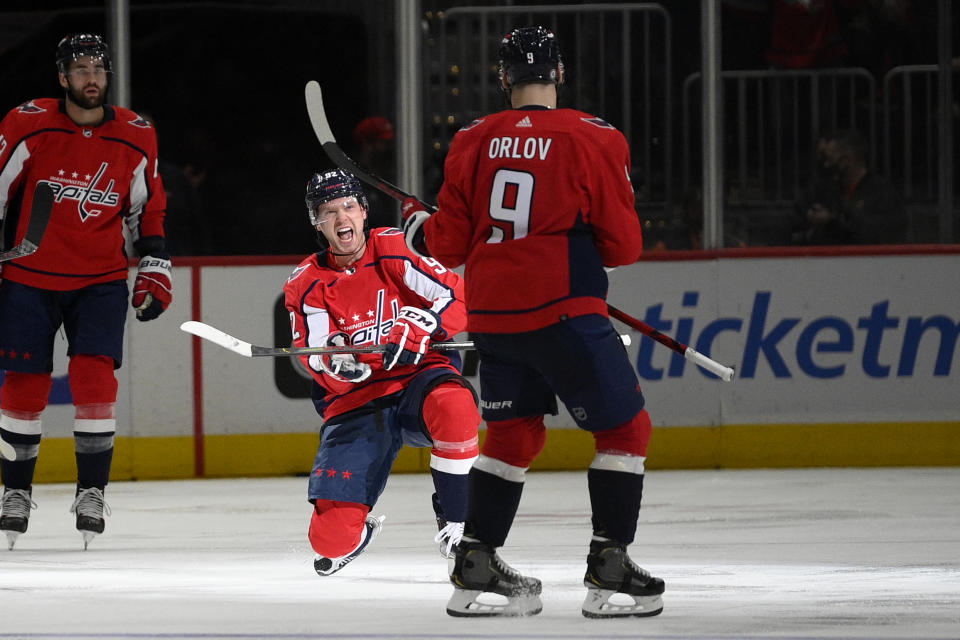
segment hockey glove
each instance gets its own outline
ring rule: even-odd
[[[430,216],[428,210],[434,212],[435,208],[428,205],[411,196],[409,196],[402,201],[401,210],[403,221],[402,226],[407,247],[414,253],[423,257],[430,257],[426,244],[423,228],[423,224]]]
[[[169,254],[162,252],[157,252],[142,257],[138,266],[138,271],[134,284],[131,303],[136,312],[138,321],[146,321],[155,319],[168,307],[172,299],[171,263]]]
[[[319,356],[320,366],[324,373],[337,380],[355,383],[362,382],[369,378],[372,373],[371,367],[365,363],[359,362],[353,354],[324,354]],[[327,346],[348,346],[347,334],[340,332],[329,335],[326,341]]]
[[[403,365],[407,364],[416,365],[421,361],[429,346],[431,335],[440,328],[439,316],[432,311],[411,306],[405,306],[401,308],[387,339],[386,351],[383,355],[384,369],[389,370],[398,364]]]

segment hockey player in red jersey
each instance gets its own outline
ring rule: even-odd
[[[380,531],[383,518],[368,514],[384,489],[394,461],[403,445],[431,448],[430,469],[436,491],[432,498],[440,531],[436,538],[445,557],[462,534],[466,510],[467,474],[478,453],[479,414],[473,389],[460,374],[460,355],[455,351],[429,350],[430,342],[448,340],[465,328],[461,277],[432,259],[419,257],[407,249],[402,232],[394,227],[367,228],[368,204],[359,180],[347,172],[336,170],[314,175],[307,184],[306,201],[309,218],[326,248],[304,260],[290,275],[284,287],[286,307],[290,313],[294,346],[303,347],[386,344],[387,354],[303,356],[303,361],[314,379],[312,398],[323,421],[320,444],[309,482],[308,500],[315,505],[307,535],[317,555],[313,565],[320,576],[333,574],[364,551]]]
[[[0,392],[0,468],[4,489],[0,513],[0,528],[6,533],[10,547],[27,528],[32,502],[32,484],[41,438],[41,414],[47,404],[50,389],[55,334],[62,325],[68,343],[69,381],[75,407],[74,433],[78,479],[73,511],[85,546],[104,529],[104,489],[108,481],[114,445],[117,386],[114,370],[121,365],[128,294],[124,224],[141,259],[131,301],[140,321],[155,319],[171,302],[171,264],[165,248],[163,221],[166,196],[157,172],[157,145],[154,129],[134,112],[105,102],[111,63],[108,47],[98,34],[78,34],[65,37],[56,48],[56,60],[63,99],[33,99],[11,110],[0,124],[0,215],[9,247],[21,242],[30,218],[31,194],[39,183],[50,185],[55,195],[51,218],[37,252],[2,264],[0,291],[0,369],[7,371]]]
[[[483,450],[470,473],[468,517],[450,578],[455,588],[446,610],[453,616],[533,615],[541,611],[539,579],[520,575],[500,558],[497,549],[505,543],[520,501],[526,471],[545,443],[544,413],[557,413],[556,396],[563,402],[578,426],[594,434],[596,452],[587,474],[593,525],[584,583],[588,590],[582,611],[586,617],[652,616],[661,612],[664,582],[633,564],[625,549],[634,539],[641,501],[645,457],[652,428],[634,370],[609,320],[605,299],[608,285],[604,268],[635,263],[642,250],[641,226],[634,208],[628,145],[619,130],[595,116],[571,109],[557,109],[557,90],[565,75],[560,50],[553,33],[541,26],[513,30],[503,38],[499,52],[501,81],[512,108],[474,120],[455,135],[446,160],[437,211],[431,215],[412,197],[404,202],[405,231],[409,246],[451,268],[464,264],[469,328],[480,357],[481,408],[488,427]],[[507,597],[505,605],[479,601],[483,591]],[[618,592],[631,596],[632,604],[612,604],[609,597]]]

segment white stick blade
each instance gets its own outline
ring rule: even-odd
[[[326,117],[324,108],[321,88],[318,82],[311,80],[305,85],[305,98],[308,114],[310,120],[316,135],[321,145],[330,142],[336,142]]]
[[[207,340],[222,347],[246,357],[252,357],[252,351],[250,343],[240,340],[209,325],[198,321],[187,321],[181,324],[180,329],[186,332]]]

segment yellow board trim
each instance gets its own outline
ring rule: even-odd
[[[645,467],[651,469],[771,468],[909,466],[960,466],[960,422],[925,422],[919,423],[799,424],[785,425],[730,425],[710,427],[655,427]],[[282,434],[211,435],[204,438],[204,477],[241,477],[307,475],[311,469],[318,442],[317,434]],[[196,477],[194,443],[191,437],[118,438],[116,444],[111,479],[115,481],[145,479],[179,479]],[[594,456],[593,439],[589,433],[576,429],[550,429],[544,449],[530,468],[537,470],[586,470]],[[35,482],[75,482],[76,474],[73,438],[49,438],[42,441]],[[428,472],[430,450],[405,447],[394,464],[394,472]]]

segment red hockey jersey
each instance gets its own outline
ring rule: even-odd
[[[629,178],[630,162],[628,146],[621,132],[601,119],[574,109],[525,108],[491,114],[461,129],[454,138],[445,163],[445,180],[438,197],[438,209],[424,225],[427,248],[447,268],[467,264],[464,272],[469,331],[501,333],[529,331],[551,325],[564,318],[595,313],[606,315],[607,278],[603,267],[635,263],[642,250],[642,231]]]
[[[134,241],[146,236],[163,236],[163,218],[167,200],[157,169],[157,142],[154,128],[134,112],[121,107],[104,105],[105,120],[96,127],[80,127],[67,116],[62,99],[34,99],[10,111],[0,124],[0,216],[17,223],[16,244],[22,239],[28,225],[33,191],[37,183],[44,182],[52,186],[55,196],[50,221],[37,252],[4,264],[3,278],[49,290],[71,290],[97,283],[127,278],[128,259],[125,252],[122,226],[125,222]]]
[[[465,329],[466,315],[463,299],[463,282],[459,275],[447,269],[434,260],[413,255],[407,248],[401,231],[393,228],[378,228],[371,231],[363,257],[345,269],[336,267],[327,250],[311,255],[294,270],[284,285],[285,304],[290,314],[294,346],[323,346],[330,333],[346,332],[352,345],[370,345],[384,343],[402,306],[413,306],[434,311],[441,318],[441,328],[432,336],[436,340],[449,340]],[[443,367],[459,373],[451,359],[456,352],[428,351],[419,365],[399,365],[388,371],[383,370],[381,354],[361,354],[356,357],[372,367],[372,375],[361,384],[333,379],[322,371],[318,356],[302,356],[303,363],[326,394],[316,406],[325,420],[363,405],[374,399],[402,391],[411,378],[426,367]]]

